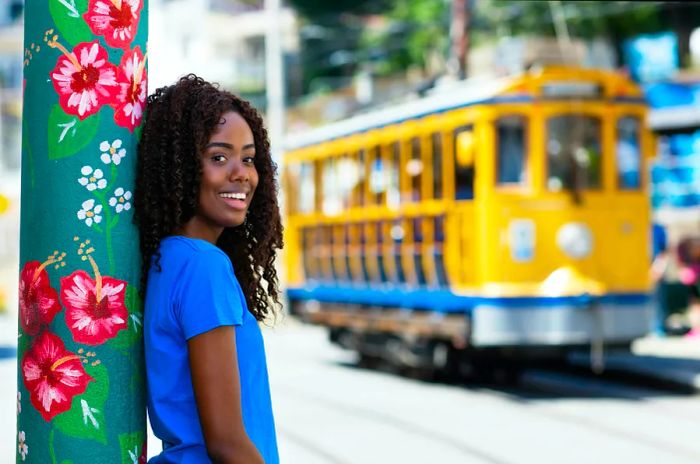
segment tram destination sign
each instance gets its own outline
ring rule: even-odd
[[[560,82],[554,81],[546,83],[541,86],[541,93],[543,97],[548,98],[601,98],[603,95],[603,89],[601,85],[597,83],[591,82],[561,81]]]

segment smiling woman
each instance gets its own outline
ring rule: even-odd
[[[277,197],[276,167],[271,159],[268,139],[259,114],[245,101],[190,74],[172,86],[160,88],[148,99],[143,133],[139,148],[134,206],[140,234],[143,263],[142,291],[145,295],[145,317],[144,326],[149,414],[154,433],[163,441],[163,453],[150,462],[279,463],[263,341],[258,322],[266,318],[279,303],[274,257],[283,242]]]
[[[225,227],[238,227],[246,221],[246,214],[258,183],[258,175],[255,165],[255,149],[254,138],[250,127],[243,117],[232,111],[224,113],[200,156],[202,173],[199,196],[199,211],[193,218],[176,230],[179,234],[215,243]]]

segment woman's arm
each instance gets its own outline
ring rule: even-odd
[[[189,358],[194,392],[207,451],[212,461],[217,464],[264,464],[262,457],[245,432],[242,416],[240,383],[236,349],[235,330],[233,326],[222,326],[188,339]]]

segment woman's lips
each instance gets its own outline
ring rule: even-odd
[[[221,197],[222,200],[229,206],[234,209],[240,210],[244,210],[247,209],[247,201],[238,199],[228,198]]]

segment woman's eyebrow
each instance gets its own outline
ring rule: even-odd
[[[205,150],[210,148],[217,147],[225,148],[231,150],[235,149],[233,148],[235,147],[231,144],[223,142],[211,142],[205,146]],[[255,144],[253,143],[251,144],[247,144],[242,147],[242,151],[246,150],[255,149]]]
[[[232,144],[227,143],[223,142],[211,142],[205,146],[205,149],[216,147],[226,148],[231,150],[234,148]]]

